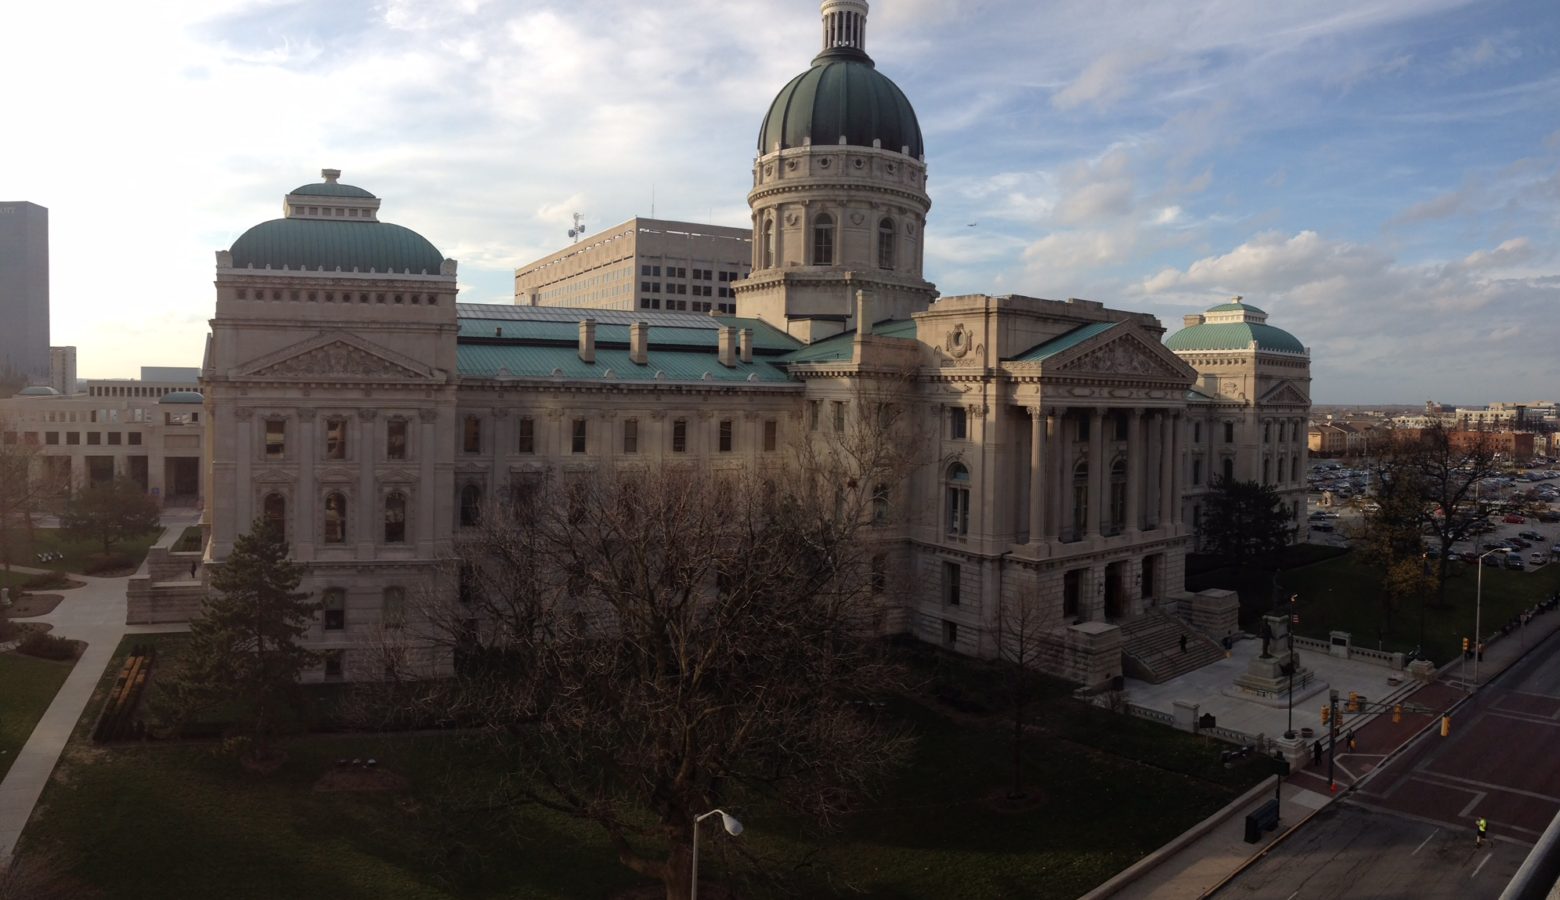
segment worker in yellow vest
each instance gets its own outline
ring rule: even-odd
[[[1482,847],[1487,835],[1488,824],[1486,819],[1482,816],[1477,819],[1476,828],[1477,828],[1476,841],[1476,847]]]

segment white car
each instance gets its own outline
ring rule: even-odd
[[[1535,566],[1541,566],[1545,564],[1549,561],[1549,555],[1540,551],[1535,551],[1529,554],[1529,562]]]

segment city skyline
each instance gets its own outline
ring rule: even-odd
[[[926,274],[945,295],[975,292],[1084,297],[1156,314],[1169,331],[1227,294],[1241,294],[1312,348],[1316,403],[1468,403],[1542,395],[1541,380],[1560,374],[1544,338],[1560,275],[1553,239],[1560,188],[1560,131],[1545,113],[1560,96],[1554,46],[1560,27],[1539,2],[1326,2],[1278,12],[1244,4],[1027,5],[879,1],[872,9],[866,49],[914,103],[926,135],[930,196]],[[50,8],[15,11],[31,40],[0,64],[0,74],[36,87],[19,101],[34,138],[0,148],[0,194],[50,207],[54,343],[80,346],[82,377],[124,376],[144,363],[187,364],[201,357],[213,256],[257,220],[277,216],[275,196],[329,166],[388,201],[382,217],[418,230],[460,263],[463,302],[510,302],[514,267],[562,247],[575,210],[591,232],[638,214],[745,227],[756,128],[775,91],[807,65],[818,27],[813,2],[691,3],[667,10],[466,1],[454,7],[398,0],[383,4],[171,3],[152,9],[100,7],[100,28],[83,32]]]

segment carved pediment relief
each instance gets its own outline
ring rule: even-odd
[[[1076,356],[1046,367],[1053,373],[1163,379],[1186,380],[1190,375],[1178,364],[1163,357],[1170,352],[1150,345],[1141,339],[1129,334],[1114,339],[1091,349],[1085,349]]]
[[[235,374],[242,377],[283,378],[337,378],[404,381],[431,379],[435,374],[429,367],[393,351],[351,334],[336,332],[323,334],[268,355],[239,368]]]
[[[1291,382],[1285,381],[1276,386],[1265,394],[1258,402],[1262,404],[1308,406],[1310,402],[1307,396]]]

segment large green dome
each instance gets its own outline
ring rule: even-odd
[[[844,144],[871,148],[877,140],[882,149],[905,153],[918,160],[925,154],[918,118],[905,95],[890,79],[878,72],[865,52],[844,47],[821,52],[809,69],[791,80],[776,96],[762,124],[758,140],[758,150],[761,155],[779,148],[800,147],[810,139],[812,145]]]
[[[242,234],[231,247],[232,265],[237,268],[300,268],[366,272],[371,271],[439,275],[444,257],[427,239],[406,227],[375,221],[335,221],[299,218],[283,218],[260,223]]]
[[[1306,350],[1303,344],[1291,334],[1279,328],[1266,324],[1267,312],[1243,302],[1239,296],[1232,301],[1209,308],[1204,314],[1186,316],[1186,326],[1166,339],[1165,346],[1172,351],[1243,351],[1251,349],[1254,342],[1258,351],[1304,354]]]

